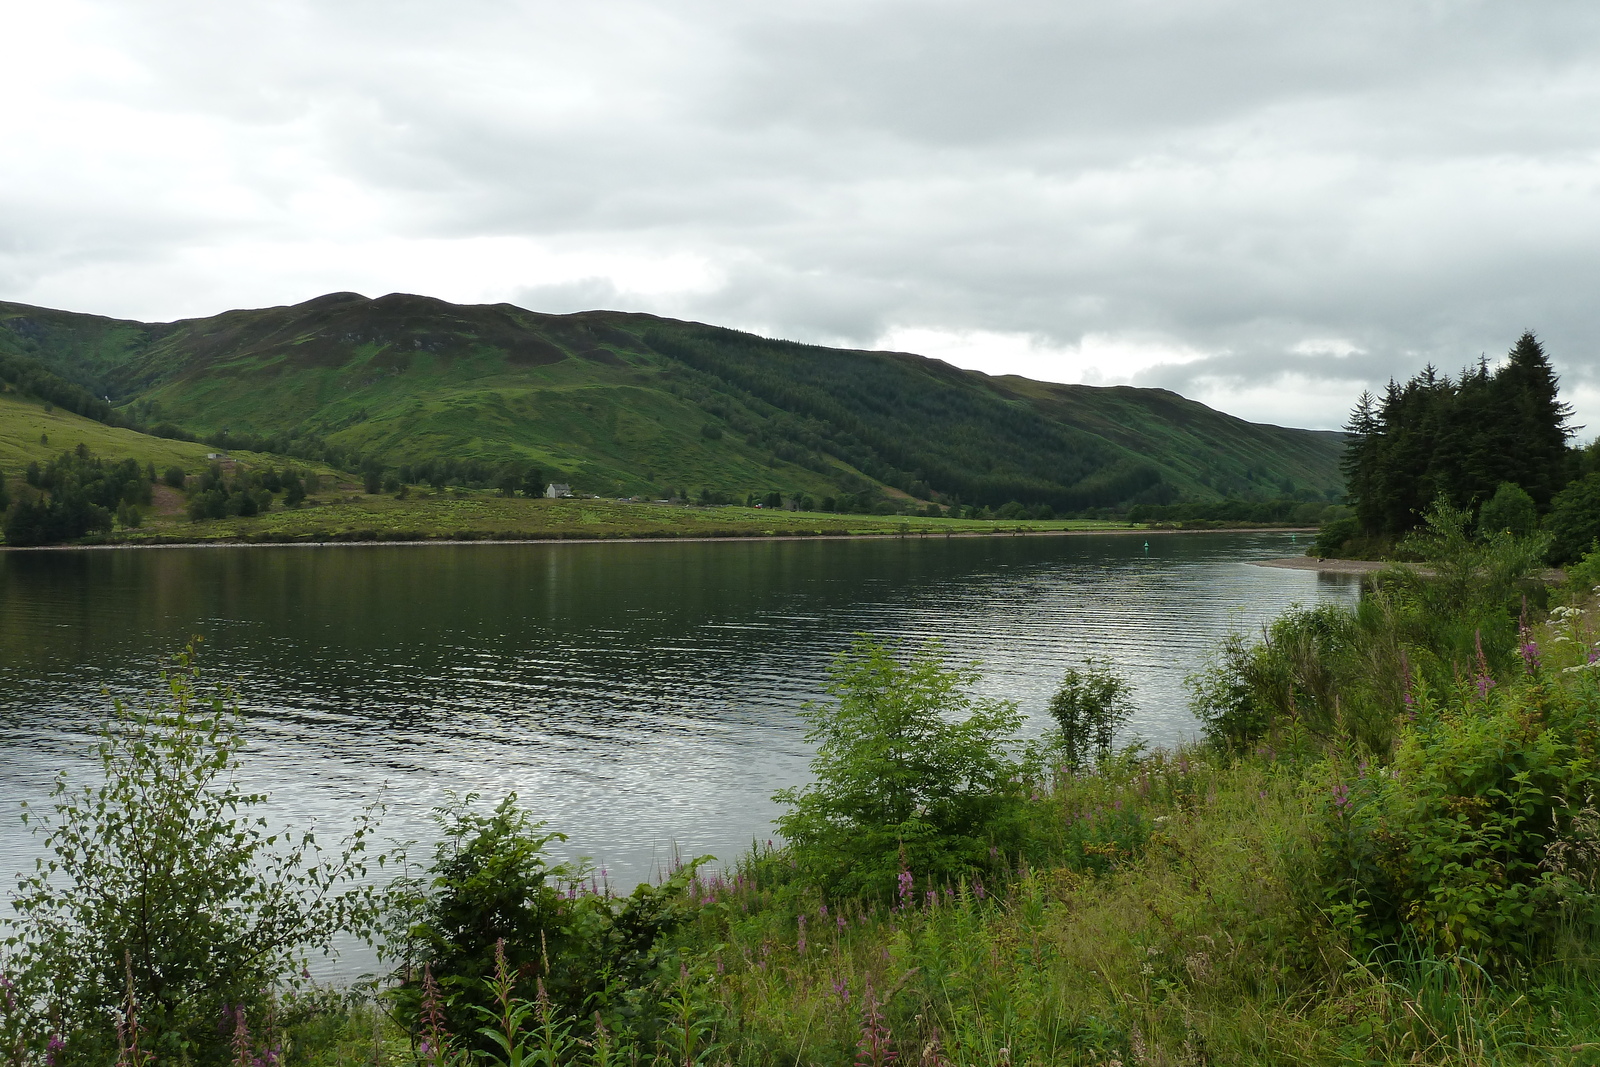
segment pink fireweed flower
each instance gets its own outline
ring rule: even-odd
[[[1531,639],[1520,645],[1519,651],[1524,661],[1525,667],[1530,674],[1537,672],[1540,667],[1540,655],[1537,643]]]
[[[898,876],[898,887],[899,896],[902,902],[906,901],[910,898],[914,885],[914,877],[909,871],[903,870]]]
[[[1350,805],[1349,792],[1348,786],[1341,782],[1335,785],[1332,791],[1332,797],[1335,807],[1341,810],[1345,809]]]

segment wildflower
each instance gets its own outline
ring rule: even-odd
[[[828,907],[824,901],[819,907],[817,914],[819,919],[828,917]]]
[[[1335,807],[1341,810],[1345,809],[1350,805],[1349,792],[1348,786],[1341,782],[1335,785],[1332,791],[1332,797]]]
[[[847,980],[842,978],[834,980],[832,984],[834,996],[839,999],[841,1004],[848,1004],[850,999],[850,992]]]
[[[914,885],[914,877],[908,870],[902,870],[898,876],[899,896],[903,904],[910,898]]]
[[[797,952],[802,955],[805,953],[807,944],[806,935],[806,916],[802,913],[798,918],[798,927]]]
[[[983,901],[986,897],[987,893],[981,879],[975,878],[973,883],[974,893],[976,897],[979,901]]]
[[[841,932],[845,930],[847,926],[846,918],[842,912],[836,918],[838,928]]]
[[[1538,644],[1530,639],[1519,646],[1519,651],[1524,661],[1525,666],[1529,673],[1536,673],[1540,666],[1540,658]]]

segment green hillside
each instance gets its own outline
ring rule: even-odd
[[[994,378],[910,354],[840,350],[773,340],[700,324],[612,311],[548,316],[508,305],[460,306],[425,297],[394,294],[374,300],[343,292],[289,307],[233,311],[202,319],[152,325],[0,303],[0,375],[54,375],[59,389],[77,388],[82,413],[106,421],[249,444],[353,466],[362,457],[395,466],[447,459],[538,468],[585,491],[608,495],[695,491],[892,495],[996,505],[1013,499],[1067,510],[1242,496],[1329,497],[1338,491],[1341,435],[1250,424],[1162,390],[1053,385],[1012,377]]]

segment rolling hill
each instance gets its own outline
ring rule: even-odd
[[[354,464],[363,457],[398,466],[448,458],[493,466],[533,465],[584,490],[607,495],[658,494],[663,490],[888,494],[996,505],[1013,499],[1067,510],[1242,496],[1332,497],[1342,486],[1337,466],[1343,435],[1248,423],[1164,390],[1059,385],[971,372],[913,354],[842,350],[775,340],[692,322],[608,311],[549,316],[505,304],[464,306],[422,296],[336,293],[295,305],[151,324],[0,302],[0,379],[104,422],[234,442]]]

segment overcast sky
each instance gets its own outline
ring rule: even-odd
[[[1592,438],[1600,416],[1600,5],[1579,2],[1147,0],[1009,2],[668,0],[555,2],[0,0],[0,299],[156,321],[298,301],[329,291],[410,292],[562,312],[602,307],[692,318],[800,340],[916,351],[978,369],[1060,381],[1162,385],[1252,420],[1335,428],[1363,386],[1504,353],[1524,328],[1541,335]]]

